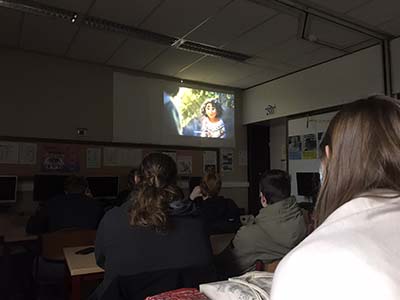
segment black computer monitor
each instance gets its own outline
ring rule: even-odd
[[[0,178],[0,205],[5,204],[9,204],[16,203],[17,195],[17,176],[7,175],[1,175]]]
[[[319,173],[315,172],[297,172],[296,174],[297,186],[297,194],[301,196],[316,198],[317,195],[320,187],[320,177]]]
[[[63,175],[34,175],[34,192],[33,197],[34,201],[45,202],[52,198],[56,196],[64,193],[64,181],[69,176]]]
[[[117,197],[119,190],[119,181],[117,176],[100,176],[98,177],[87,177],[88,184],[91,192],[94,198],[103,199],[114,199]]]

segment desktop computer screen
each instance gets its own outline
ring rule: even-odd
[[[119,181],[117,176],[101,176],[97,177],[87,177],[87,179],[89,186],[91,192],[94,198],[103,199],[114,199],[117,197],[119,190]]]
[[[17,185],[17,176],[9,176],[4,175],[0,176],[0,204],[5,204],[16,203]]]
[[[69,176],[63,175],[34,175],[34,190],[33,199],[34,201],[45,202],[52,198],[56,196],[64,193],[64,181]]]
[[[296,174],[297,186],[297,194],[301,196],[316,198],[317,195],[320,187],[320,177],[319,173],[315,172],[297,172]]]

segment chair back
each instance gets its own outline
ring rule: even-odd
[[[48,233],[41,235],[41,256],[45,259],[55,261],[61,261],[65,260],[63,252],[63,248],[68,247],[72,247],[92,245],[94,244],[96,235],[96,230],[82,229],[78,229],[73,228],[69,229],[65,229],[54,232]]]

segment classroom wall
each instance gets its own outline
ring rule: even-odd
[[[0,135],[70,139],[77,139],[76,128],[84,127],[89,129],[86,140],[112,141],[112,85],[112,71],[95,65],[84,64],[72,61],[25,52],[0,48],[0,76],[1,104],[0,117]]]
[[[0,136],[29,137],[79,140],[109,142],[114,141],[113,130],[113,80],[114,72],[124,72],[138,78],[136,73],[114,68],[81,62],[0,47],[0,89],[2,93],[0,115]],[[245,128],[242,124],[241,111],[241,93],[237,92],[235,133],[236,137],[236,145],[234,149],[233,171],[222,175],[225,183],[224,192],[233,199],[242,207],[247,207],[247,165],[239,165],[238,152],[247,149],[247,140]],[[75,129],[79,127],[88,128],[88,135],[84,137],[78,137]],[[28,183],[28,188],[24,188],[24,193],[30,192],[32,185]],[[150,87],[152,80],[146,77]],[[161,97],[153,101],[162,101]],[[154,119],[155,127],[158,121]],[[158,80],[154,79],[154,85]],[[24,194],[23,200],[27,198]],[[162,124],[157,125],[161,128]]]
[[[244,124],[252,123],[261,121],[324,108],[339,105],[359,98],[378,93],[384,94],[383,71],[381,53],[381,47],[378,45],[337,59],[282,78],[250,89],[244,92],[243,117]],[[276,105],[275,114],[266,115],[265,108],[269,105]]]
[[[392,83],[392,87],[393,93],[400,93],[400,38],[398,38],[391,41],[391,59]]]

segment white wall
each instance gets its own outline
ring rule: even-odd
[[[95,65],[84,64],[67,60],[24,52],[0,48],[0,84],[1,98],[0,121],[0,135],[30,137],[36,137],[70,139],[77,139],[76,128],[81,127],[88,128],[88,136],[84,139],[91,140],[108,141],[112,140],[112,82],[112,71]]]
[[[391,63],[392,79],[392,85],[393,93],[400,93],[400,38],[398,38],[391,41],[391,59],[392,65]]]
[[[378,93],[384,94],[383,71],[381,53],[381,47],[378,45],[311,68],[265,84],[244,91],[243,123],[246,124],[324,108],[342,104],[359,98]],[[265,113],[265,107],[269,105],[276,105],[276,110],[274,114],[267,116]]]

